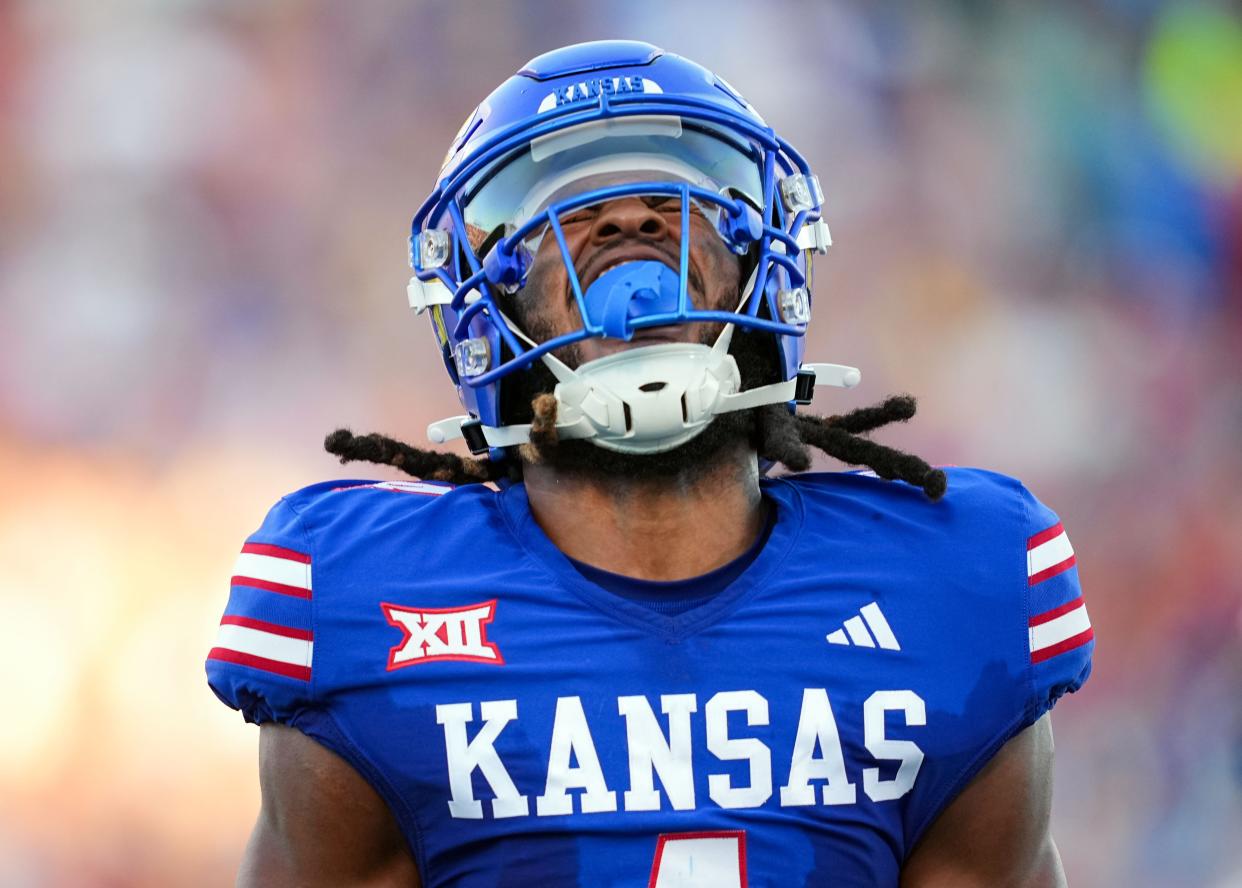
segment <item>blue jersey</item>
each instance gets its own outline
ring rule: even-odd
[[[1087,679],[1094,645],[1070,543],[1056,516],[1013,479],[980,470],[951,469],[947,496],[932,503],[916,488],[855,474],[809,474],[761,482],[777,516],[765,546],[742,573],[708,602],[671,617],[587,581],[541,531],[520,484],[498,492],[481,485],[454,488],[421,482],[332,482],[283,498],[244,547],[207,673],[214,692],[253,722],[281,721],[302,731],[349,761],[389,804],[429,888],[523,886],[896,886],[903,862],[930,823],[1004,743]]]

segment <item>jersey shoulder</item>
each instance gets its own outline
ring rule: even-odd
[[[785,478],[799,493],[810,528],[832,528],[831,533],[863,543],[873,550],[917,547],[935,560],[936,556],[1005,574],[1028,524],[1029,493],[1017,479],[986,470],[953,467],[945,469],[948,487],[940,500],[930,500],[921,489],[907,483],[879,478],[872,472],[806,473]]]
[[[276,508],[283,505],[299,516],[319,546],[339,543],[342,532],[346,538],[367,533],[372,529],[369,521],[363,520],[361,524],[355,523],[369,515],[380,518],[397,513],[407,518],[418,513],[441,497],[457,489],[454,485],[438,482],[414,481],[335,480],[310,485],[283,497]],[[325,538],[325,529],[333,535]]]
[[[906,513],[912,516],[926,515],[928,524],[939,524],[990,511],[995,518],[998,512],[1012,511],[1018,507],[1025,487],[1018,479],[986,469],[953,466],[942,467],[947,477],[947,490],[940,501],[932,501],[918,487],[899,481],[880,479],[873,470],[857,471],[806,473],[787,476],[783,479],[797,486],[803,496],[812,502],[824,498],[841,498],[876,509]]]
[[[1077,557],[1060,517],[1016,478],[980,468],[946,467],[948,485],[943,499],[933,502],[914,486],[878,478],[871,472],[815,473],[789,477],[800,492],[808,514],[807,525],[840,528],[839,532],[878,552],[896,553],[916,549],[923,577],[911,577],[911,583],[924,584],[927,576],[957,578],[957,594],[942,606],[957,611],[957,624],[979,631],[993,629],[1017,640],[1008,659],[1015,674],[1022,670],[1027,688],[1023,725],[1032,723],[1066,693],[1078,690],[1090,674],[1095,641],[1082,593]],[[981,626],[988,613],[995,614],[994,626]]]
[[[321,567],[344,552],[367,546],[369,541],[383,539],[391,527],[402,526],[409,530],[413,520],[454,489],[451,485],[417,481],[341,480],[312,485],[285,496],[272,507],[260,527],[246,538],[233,564],[228,601],[206,660],[207,683],[223,702],[257,724],[273,720],[292,725],[318,706],[314,651],[318,596],[322,597]]]

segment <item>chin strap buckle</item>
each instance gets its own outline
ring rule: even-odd
[[[486,454],[490,447],[506,446],[512,443],[522,443],[525,439],[514,441],[506,440],[506,433],[510,427],[495,429],[484,426],[480,420],[469,415],[452,416],[429,424],[427,428],[428,439],[437,445],[462,437],[473,455]]]
[[[808,405],[812,403],[816,377],[815,372],[802,367],[797,373],[795,382],[794,403],[800,406]]]
[[[832,386],[842,388],[852,388],[861,382],[861,372],[856,368],[837,364],[815,363],[813,364],[802,364],[795,378],[795,390],[793,398],[795,404],[801,406],[809,405],[812,401],[815,386]]]
[[[458,415],[434,422],[427,427],[427,436],[435,445],[463,437],[472,455],[486,454],[491,446],[501,446],[489,443],[487,430],[478,419],[468,415]]]
[[[814,364],[803,364],[793,379],[754,388],[722,397],[716,413],[730,412],[770,404],[792,401],[797,405],[806,405],[811,403],[814,387],[824,385],[851,389],[862,380],[859,369],[843,365],[818,363]]]
[[[460,438],[464,440],[473,455],[486,454],[490,448],[502,448],[523,444],[529,441],[530,424],[507,425],[494,427],[485,425],[475,417],[468,415],[458,415],[434,422],[427,426],[427,437],[432,443],[441,444]],[[569,422],[557,422],[558,436],[564,439],[591,437],[594,433],[589,422],[584,419]]]
[[[858,369],[850,366],[826,363],[801,364],[799,375],[808,372],[812,375],[815,386],[830,386],[842,388],[852,388],[858,385],[861,380],[861,374]]]
[[[460,432],[466,443],[472,455],[482,455],[488,453],[489,445],[481,421],[474,418],[460,424]]]

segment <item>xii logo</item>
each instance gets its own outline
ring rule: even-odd
[[[494,617],[496,600],[449,609],[413,608],[381,602],[381,608],[389,623],[404,633],[402,640],[390,650],[387,667],[389,671],[402,667],[440,660],[477,662],[503,665],[504,661],[496,645],[487,640],[486,627]]]

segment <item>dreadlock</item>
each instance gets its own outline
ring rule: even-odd
[[[943,470],[934,468],[917,456],[872,441],[860,435],[891,423],[908,421],[915,414],[917,406],[914,398],[908,395],[892,396],[877,405],[859,409],[840,416],[793,415],[782,411],[780,421],[796,426],[798,440],[848,464],[867,466],[880,477],[890,480],[898,479],[922,488],[925,494],[934,501],[942,497],[947,487],[947,477]]]
[[[357,436],[343,427],[327,435],[324,441],[325,450],[339,457],[342,464],[354,461],[362,461],[395,467],[419,479],[444,481],[456,484],[480,483],[497,480],[506,474],[505,470],[489,460],[464,459],[454,454],[420,449],[390,437],[378,434]]]
[[[846,464],[866,466],[882,478],[901,480],[921,488],[931,501],[937,500],[946,492],[946,473],[930,466],[920,458],[861,436],[886,425],[909,420],[916,413],[916,400],[907,394],[888,398],[879,404],[828,417],[792,414],[782,405],[768,405],[751,410],[754,424],[753,438],[760,460],[781,464],[796,473],[810,468],[812,447]],[[520,467],[514,459],[502,466],[488,459],[462,458],[454,454],[419,449],[389,437],[376,434],[356,436],[346,429],[338,429],[327,436],[323,446],[343,463],[358,460],[393,466],[415,477],[461,484],[493,481],[503,477],[520,479]],[[537,396],[532,403],[533,419],[529,442],[520,447],[521,456],[532,463],[545,460],[557,445],[555,397],[546,393]]]

